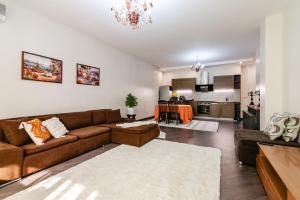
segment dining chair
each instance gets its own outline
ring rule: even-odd
[[[178,105],[174,103],[175,104],[169,104],[169,118],[170,120],[171,118],[172,122],[175,117],[175,122],[177,126],[179,123],[180,115],[179,117],[178,109]]]
[[[165,121],[167,125],[168,123],[169,125],[169,104],[167,103],[165,104],[159,104],[159,121]]]

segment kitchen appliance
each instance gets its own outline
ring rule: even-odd
[[[172,95],[172,90],[171,86],[160,86],[159,91],[159,101],[169,101]]]
[[[211,102],[198,102],[197,105],[197,113],[200,115],[209,115],[210,113]]]
[[[196,85],[195,88],[196,92],[211,92],[215,89],[213,89],[213,85],[211,84],[207,85]]]

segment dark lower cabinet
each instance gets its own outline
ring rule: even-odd
[[[246,129],[256,130],[260,130],[260,111],[258,107],[254,106],[248,106],[248,110],[247,111],[243,111],[243,128]]]
[[[241,119],[241,103],[235,103],[234,106],[234,120],[238,123],[240,123]]]

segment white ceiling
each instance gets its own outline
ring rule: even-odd
[[[65,24],[79,31],[87,34],[114,47],[118,48],[152,64],[159,67],[166,67],[190,65],[195,62],[196,56],[199,55],[201,63],[213,62],[254,57],[259,43],[259,26],[265,16],[282,9],[288,0],[152,0],[154,7],[152,14],[154,23],[151,25],[146,25],[139,30],[133,31],[128,27],[118,24],[110,10],[113,5],[124,2],[121,0],[14,0],[27,7],[37,11],[55,20]]]

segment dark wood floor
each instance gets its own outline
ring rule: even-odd
[[[222,161],[221,166],[222,170],[221,183],[221,200],[267,200],[267,198],[263,188],[260,182],[255,168],[250,166],[240,166],[234,152],[234,139],[233,141],[234,130],[240,126],[229,123],[221,122],[218,133],[213,133],[171,128],[160,128],[167,133],[167,140],[172,141],[197,145],[218,148],[222,150]],[[0,200],[37,183],[47,178],[70,168],[78,164],[96,156],[104,152],[117,146],[114,144],[110,144],[103,149],[101,148],[70,160],[30,176],[8,186],[0,189]]]
[[[234,137],[234,130],[241,127],[229,122],[220,122],[219,132],[217,133],[202,132],[190,130],[179,129],[162,127],[161,130],[167,133],[167,140],[172,141],[197,145],[202,146],[213,147],[221,149],[222,153],[221,170],[222,168],[221,177],[221,200],[268,200],[262,185],[257,174],[255,167],[243,165],[239,165],[239,163],[235,155]]]

